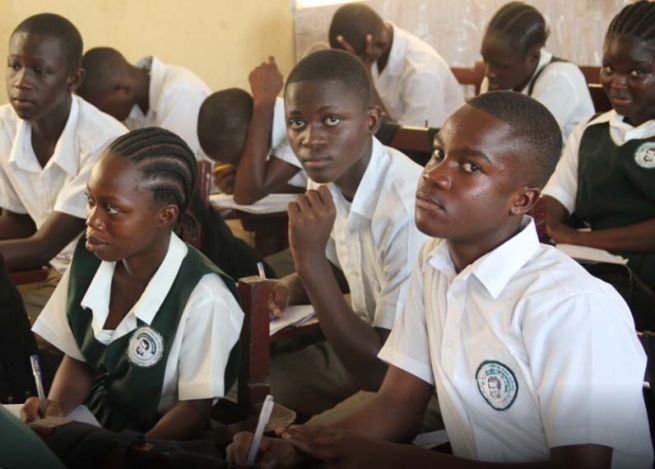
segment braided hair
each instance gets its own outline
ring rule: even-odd
[[[510,2],[499,9],[491,19],[485,34],[494,34],[499,36],[508,38],[512,44],[516,46],[521,53],[525,54],[535,45],[544,45],[550,33],[546,25],[545,20],[541,13],[534,7],[521,2]]]
[[[187,212],[193,196],[197,182],[197,162],[193,152],[181,137],[165,129],[156,127],[148,127],[132,131],[118,138],[109,146],[109,150],[116,156],[128,159],[136,164],[142,175],[141,188],[152,193],[157,204],[175,203],[179,209],[178,223],[189,227],[193,231],[197,230],[193,219]]]
[[[645,42],[655,43],[655,3],[642,0],[626,6],[614,17],[610,24],[606,35],[606,39],[613,36],[628,36]]]

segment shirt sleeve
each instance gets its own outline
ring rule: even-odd
[[[54,211],[63,213],[86,220],[87,198],[86,193],[87,189],[87,185],[92,168],[99,159],[105,149],[111,142],[110,139],[106,144],[96,149],[91,153],[80,156],[80,166],[77,174],[64,185],[57,196],[54,206]]]
[[[548,67],[536,81],[531,97],[542,103],[551,113],[555,118],[559,125],[560,129],[564,129],[580,105],[581,97],[571,75],[567,71],[564,67],[576,67],[572,64],[558,64],[556,63]]]
[[[378,355],[380,359],[415,376],[429,384],[434,386],[434,379],[431,366],[427,330],[424,300],[423,255],[414,267],[409,283],[408,292],[403,310],[395,324],[389,337]]]
[[[231,350],[238,341],[243,321],[243,314],[236,300],[220,278],[214,274],[208,274],[203,277],[192,293],[186,305],[184,331],[180,350],[178,386],[179,400],[191,400],[223,397],[227,391],[225,387],[225,370]]]
[[[15,213],[24,214],[28,213],[24,205],[9,179],[2,162],[0,165],[0,207]]]
[[[633,321],[627,306],[610,285],[604,285],[601,293],[596,289],[544,303],[538,313],[527,316],[524,321],[523,335],[532,377],[538,397],[543,425],[549,448],[581,444],[598,444],[625,451],[631,443],[640,439],[638,432],[643,432],[647,427],[642,388],[646,359],[645,354],[636,336]]]
[[[574,213],[578,186],[578,159],[582,134],[587,123],[585,122],[579,124],[569,137],[564,149],[562,156],[557,165],[555,170],[542,193],[552,197],[559,201],[567,210],[569,214]]]
[[[71,357],[82,362],[86,361],[79,348],[68,323],[67,312],[67,307],[68,291],[70,275],[70,269],[67,269],[59,282],[52,295],[33,326],[32,331],[43,338],[55,347]]]
[[[197,134],[197,127],[198,115],[200,107],[204,101],[205,95],[194,90],[178,88],[168,91],[162,100],[161,106],[157,110],[157,116],[158,126],[173,132],[182,138],[189,146],[194,153],[204,155],[201,150]]]
[[[398,121],[404,125],[413,126],[424,127],[427,119],[429,126],[441,126],[448,116],[444,108],[444,96],[442,96],[443,84],[443,77],[430,73],[416,73],[407,78],[402,88],[402,93],[401,98],[403,102],[404,110],[403,114],[399,117]]]

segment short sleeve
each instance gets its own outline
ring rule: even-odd
[[[68,269],[62,277],[49,300],[43,309],[33,327],[32,331],[40,336],[67,355],[77,360],[85,362],[86,361],[79,348],[68,323],[67,312],[67,307],[68,291],[70,275],[70,269]]]
[[[581,137],[587,122],[578,125],[569,137],[564,149],[562,156],[559,161],[554,172],[543,191],[543,195],[548,195],[559,201],[567,210],[571,215],[575,210],[575,203],[577,195],[578,185],[578,161]]]
[[[625,451],[630,443],[640,439],[636,432],[647,431],[646,415],[642,393],[642,386],[646,361],[645,354],[636,336],[633,321],[627,306],[610,286],[604,284],[601,293],[596,289],[544,303],[540,311],[526,316],[523,326],[523,334],[530,370],[537,394],[544,430],[550,448],[580,444],[598,444]]]
[[[157,120],[158,126],[173,132],[182,138],[189,146],[195,154],[200,154],[204,155],[201,150],[197,134],[197,123],[199,110],[207,94],[194,90],[179,88],[167,90],[157,111]]]
[[[16,192],[12,184],[9,179],[4,166],[4,162],[0,162],[0,207],[15,213],[24,214],[28,213],[18,194]]]
[[[429,126],[438,127],[444,123],[448,116],[449,112],[444,109],[445,98],[442,94],[443,87],[443,78],[431,73],[415,73],[406,79],[402,89],[402,99],[404,106],[404,112],[397,120],[404,125],[424,127],[427,119]]]
[[[223,397],[227,391],[225,387],[225,375],[226,367],[231,350],[238,341],[243,321],[243,314],[236,300],[220,278],[214,274],[208,274],[203,277],[192,293],[185,308],[186,318],[180,351],[178,384],[179,400],[191,400]]]
[[[390,335],[379,354],[380,359],[415,376],[429,384],[434,386],[434,378],[431,365],[424,300],[424,284],[423,259],[421,258],[413,269],[403,310],[395,324]]]

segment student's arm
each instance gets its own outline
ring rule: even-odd
[[[151,438],[169,440],[187,440],[197,437],[208,425],[213,402],[213,399],[196,400],[180,401],[159,420],[153,428],[146,433],[146,437]]]
[[[21,270],[39,268],[45,265],[84,230],[86,220],[54,210],[43,225],[35,232],[27,238],[4,240],[0,242],[0,252],[4,257],[9,270]],[[25,221],[21,222],[26,225]]]
[[[16,213],[2,208],[0,215],[0,240],[15,239],[26,238],[33,235],[36,231],[36,227],[33,220],[29,215]]]
[[[92,385],[92,374],[88,365],[69,356],[65,355],[56,373],[48,398],[45,415],[41,415],[38,398],[29,398],[22,409],[23,419],[28,422],[32,422],[44,417],[63,417],[69,413],[85,401],[89,395]]]
[[[270,149],[274,110],[277,97],[282,88],[283,80],[272,55],[267,63],[263,63],[251,72],[249,78],[253,99],[253,109],[243,150],[239,157],[233,193],[235,202],[244,205],[249,205],[269,194],[282,188],[300,169],[277,158],[266,159]]]
[[[333,349],[360,389],[377,391],[388,367],[376,356],[388,335],[388,330],[372,328],[356,315],[345,301],[326,255],[325,250],[335,219],[336,211],[328,186],[321,186],[316,191],[310,190],[304,195],[299,196],[288,206],[289,220],[289,240],[298,276],[314,308],[324,334]]]

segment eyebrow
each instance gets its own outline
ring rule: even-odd
[[[493,164],[489,157],[483,152],[469,147],[464,147],[453,150],[454,153],[458,153],[470,156],[475,156],[483,159],[489,163],[489,164]],[[437,133],[433,140],[433,146],[443,146],[443,141]]]

